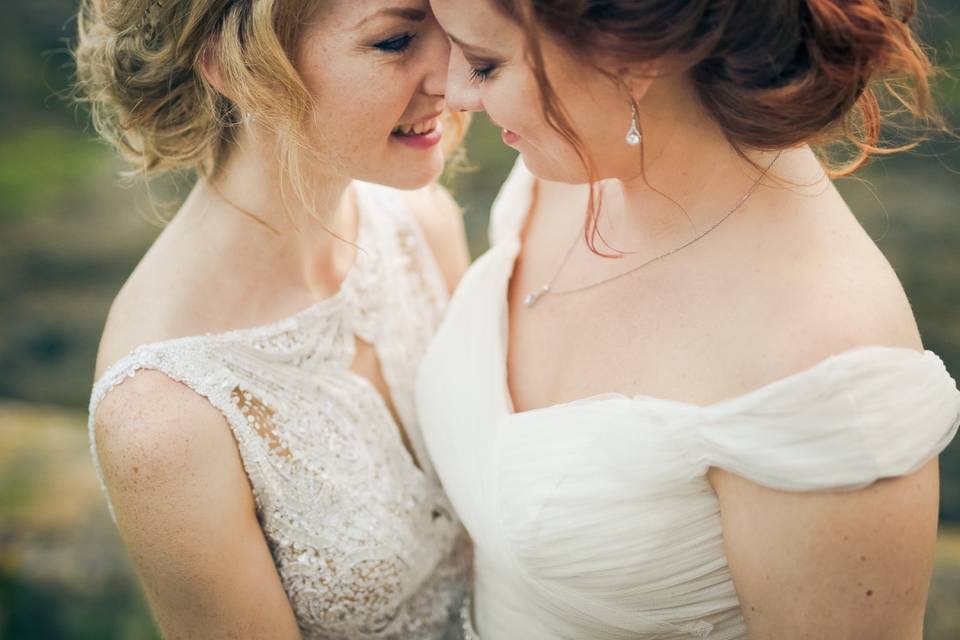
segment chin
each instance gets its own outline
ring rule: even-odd
[[[570,163],[547,157],[543,154],[537,152],[533,153],[521,152],[524,163],[530,172],[538,178],[547,181],[574,185],[589,183],[589,177],[585,171],[583,166],[576,158]]]
[[[368,181],[375,182],[401,190],[416,190],[424,187],[438,180],[444,170],[445,160],[442,153],[438,150],[419,162],[413,163],[408,162],[385,171],[376,179],[369,179]]]

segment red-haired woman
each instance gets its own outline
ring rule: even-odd
[[[418,398],[427,444],[448,494],[476,543],[474,621],[482,639],[797,638],[920,639],[937,523],[938,455],[957,433],[960,393],[939,357],[923,348],[908,301],[896,276],[829,180],[876,154],[883,113],[870,87],[893,77],[907,81],[896,93],[920,120],[934,119],[927,82],[932,69],[908,26],[914,3],[883,0],[594,0],[432,0],[433,10],[454,44],[447,89],[448,104],[464,110],[485,110],[521,157],[492,212],[492,250],[468,271],[420,371]],[[832,164],[812,150],[846,143],[848,162]]]

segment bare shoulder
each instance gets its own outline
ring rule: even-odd
[[[813,336],[838,349],[875,345],[921,349],[919,332],[907,295],[892,266],[875,243],[860,226],[856,225],[845,232],[840,232],[823,246],[814,248],[813,254],[799,274],[798,300],[807,299],[811,301],[802,317],[814,329]]]
[[[125,495],[182,489],[183,485],[214,474],[244,478],[242,469],[233,463],[238,456],[230,429],[223,415],[205,399],[184,385],[157,371],[142,370],[110,391],[98,406],[94,418],[94,432],[98,455],[108,487],[115,501]]]
[[[777,354],[776,361],[768,359],[771,377],[781,377],[809,367],[832,355],[860,347],[881,346],[922,350],[922,342],[908,297],[890,262],[842,202],[832,204],[829,210],[804,212],[778,230],[777,238],[757,253],[757,261],[764,269],[751,268],[760,295],[745,304],[761,322],[754,343],[759,350]]]
[[[453,290],[469,264],[469,253],[467,248],[462,209],[445,188],[438,184],[431,185],[415,191],[405,192],[405,197],[416,218],[426,240],[437,261],[449,290]]]
[[[258,520],[254,497],[227,420],[205,399],[159,372],[142,370],[107,394],[94,416],[97,453],[120,533],[140,578],[163,637],[179,638],[300,637],[295,619]]]
[[[215,530],[227,521],[242,527],[255,522],[254,501],[231,430],[224,416],[204,398],[158,371],[141,370],[110,391],[97,407],[93,420],[97,459],[103,472],[103,479],[123,537],[129,544],[134,540],[151,545],[161,535],[194,537],[184,527],[195,533]]]
[[[787,493],[764,487],[724,469],[712,467],[708,477],[719,498],[726,554],[751,638],[779,638],[834,637],[838,632],[836,620],[844,620],[844,637],[919,639],[931,570],[937,518],[937,461],[932,460],[911,475],[881,480],[863,489],[843,492]],[[750,387],[806,370],[830,356],[869,345],[922,350],[922,344],[908,298],[889,261],[849,212],[838,208],[789,223],[758,255],[763,269],[737,271],[742,276],[753,273],[761,295],[736,297],[755,319],[755,341],[745,341],[756,365]]]
[[[169,232],[165,229],[136,266],[112,301],[107,315],[99,344],[94,378],[99,379],[108,368],[141,345],[157,342],[177,336],[178,329],[170,323],[169,318],[190,318],[189,312],[176,313],[177,305],[176,301],[184,287],[182,283],[175,282],[173,269],[165,268],[164,263],[173,261],[171,254],[173,247],[165,239]]]
[[[111,366],[142,345],[161,341],[171,333],[159,327],[157,310],[162,306],[155,299],[151,305],[140,299],[138,288],[128,282],[111,304],[99,343],[95,371],[95,379],[99,379]]]
[[[200,251],[192,238],[185,240],[179,229],[170,230],[176,223],[176,219],[160,236],[139,263],[111,303],[99,344],[95,377],[99,378],[107,368],[140,346],[181,337],[216,332],[232,328],[234,322],[246,322],[236,318],[245,307],[237,303],[231,288],[212,285],[221,281],[220,273],[229,271],[229,266],[221,266],[209,259],[211,254],[221,255],[228,252]],[[224,314],[222,309],[231,309],[231,314]]]

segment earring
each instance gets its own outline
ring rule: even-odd
[[[636,103],[631,99],[632,114],[631,125],[625,137],[626,144],[630,146],[638,146],[642,140],[642,135],[639,129],[638,122],[639,118]]]

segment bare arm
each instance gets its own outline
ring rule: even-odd
[[[719,496],[725,546],[737,593],[740,597],[750,640],[921,640],[923,618],[932,570],[937,525],[939,485],[937,460],[932,460],[912,475],[882,480],[860,490],[828,493],[787,493],[760,486],[724,470],[712,468],[709,476]],[[806,318],[798,311],[803,330],[794,330],[805,340],[781,341],[777,352],[798,371],[828,355],[862,345],[885,345],[920,350],[922,345],[906,299],[890,271],[883,265],[861,273],[848,268],[835,267],[833,278],[826,272],[813,279],[831,285],[824,295],[805,306]]]
[[[157,623],[165,639],[253,639],[258,638],[295,639],[301,636],[255,514],[253,496],[227,422],[219,412],[192,391],[157,372],[144,371],[122,384],[107,396],[97,411],[95,427],[98,453],[122,537],[140,577]]]
[[[786,493],[762,487],[730,473],[713,468],[710,476],[720,499],[726,553],[745,616],[750,640],[834,640],[921,640],[923,617],[931,575],[937,524],[938,490],[938,466],[935,460],[911,476],[881,481],[860,491],[830,494]]]

